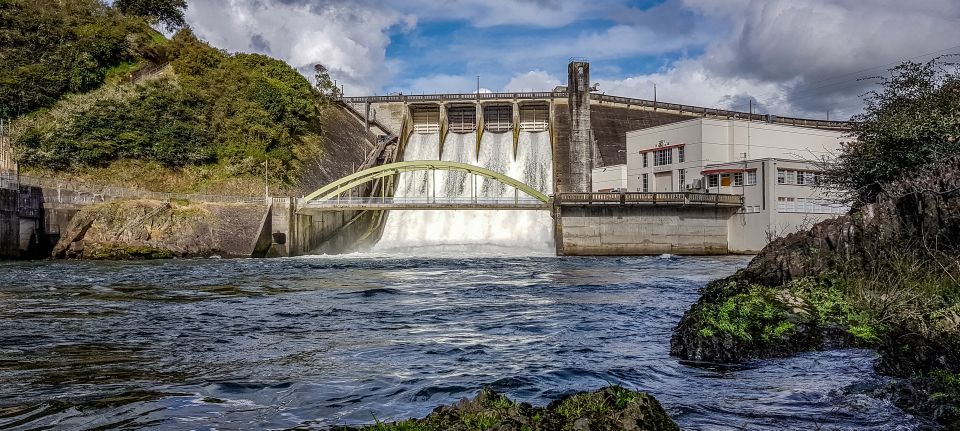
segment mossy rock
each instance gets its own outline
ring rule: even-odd
[[[755,358],[787,356],[803,351],[848,347],[872,347],[877,344],[884,329],[865,313],[852,305],[839,281],[831,279],[815,279],[809,277],[789,282],[783,286],[772,287],[728,281],[726,285],[714,284],[707,288],[708,293],[685,314],[672,339],[671,354],[686,360],[720,363],[736,363]]]
[[[671,431],[679,429],[655,398],[645,393],[633,391],[617,386],[612,386],[597,391],[576,393],[557,400],[544,407],[534,407],[526,403],[517,403],[489,389],[483,389],[473,400],[465,399],[451,406],[440,406],[425,418],[407,420],[390,423],[379,423],[358,428],[334,428],[340,430],[398,431],[485,431],[489,430],[538,431],[555,431],[559,430],[586,431],[624,430],[631,431]]]
[[[98,260],[141,260],[164,259],[171,259],[175,255],[169,250],[142,245],[129,245],[121,243],[108,243],[106,244],[96,244],[89,253],[89,259]]]

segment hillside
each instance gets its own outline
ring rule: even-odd
[[[13,62],[2,77],[4,101],[19,100],[2,114],[16,116],[13,140],[23,172],[28,174],[163,191],[256,195],[263,192],[265,173],[275,193],[300,194],[349,171],[338,168],[363,159],[366,136],[360,136],[346,152],[323,134],[323,124],[344,115],[290,65],[263,55],[223,52],[197,39],[189,28],[180,29],[169,41],[149,26],[151,18],[125,15],[94,0],[63,0],[64,8],[55,7],[56,0],[0,2],[4,39],[19,42],[15,48],[4,43],[4,62]],[[341,160],[329,160],[326,156],[337,153]],[[58,27],[57,34],[48,34],[51,27]],[[315,174],[318,165],[327,175]],[[90,60],[68,62],[65,58]]]

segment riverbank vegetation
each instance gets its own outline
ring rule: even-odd
[[[339,430],[388,431],[479,431],[498,430],[537,431],[582,430],[672,431],[680,429],[669,417],[656,399],[647,394],[633,391],[617,386],[613,386],[596,391],[577,393],[555,401],[544,407],[534,407],[529,404],[515,402],[504,396],[485,388],[472,400],[466,399],[452,406],[440,406],[424,419],[413,419],[390,423],[378,422],[372,425],[358,428],[335,428]]]
[[[266,176],[275,190],[291,192],[303,179],[302,170],[325,153],[322,132],[326,93],[313,87],[298,71],[283,62],[259,54],[225,53],[199,40],[189,28],[181,28],[169,41],[147,24],[182,27],[184,1],[161,2],[118,1],[111,7],[94,0],[63,0],[64,7],[54,7],[55,0],[13,0],[0,6],[4,19],[4,35],[17,35],[18,47],[1,57],[10,64],[3,68],[2,115],[24,115],[15,122],[13,139],[22,169],[28,173],[117,185],[139,185],[142,181],[155,191],[214,192],[221,194],[260,194]],[[57,34],[48,34],[48,28],[56,28]]]
[[[671,353],[687,360],[731,363],[764,357],[791,355],[800,351],[850,347],[875,347],[881,355],[876,366],[879,372],[900,378],[891,390],[894,401],[910,411],[931,417],[955,430],[960,424],[960,342],[960,155],[960,68],[942,58],[925,64],[908,63],[892,69],[881,90],[870,95],[853,131],[854,142],[847,144],[830,170],[832,186],[846,192],[855,207],[849,214],[772,242],[746,268],[730,278],[711,283],[674,331]]]

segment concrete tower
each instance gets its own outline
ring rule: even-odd
[[[593,136],[590,115],[590,91],[589,62],[576,60],[568,64],[568,83],[567,87],[570,124],[570,134],[568,166],[569,177],[558,192],[586,193],[591,192],[592,186],[593,151]]]

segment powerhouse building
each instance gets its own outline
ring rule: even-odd
[[[771,240],[810,226],[820,221],[845,213],[849,208],[841,203],[838,196],[822,186],[820,165],[839,151],[846,134],[841,131],[800,127],[766,122],[731,119],[696,118],[691,120],[634,131],[626,133],[626,163],[594,168],[592,174],[593,192],[700,192],[743,195],[743,208],[728,221],[728,247],[731,252],[751,253],[759,251]]]

